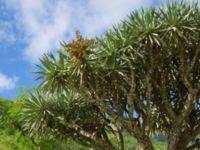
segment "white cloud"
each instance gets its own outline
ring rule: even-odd
[[[16,41],[14,33],[13,34],[11,30],[12,28],[12,22],[1,20],[0,21],[0,41],[4,41],[12,43]]]
[[[59,42],[68,39],[72,38],[75,30],[79,30],[85,35],[89,37],[99,35],[104,30],[110,27],[114,24],[121,20],[129,13],[135,9],[140,7],[149,5],[153,3],[153,0],[83,0],[77,0],[75,1],[69,0],[7,0],[7,6],[12,10],[14,10],[16,18],[16,22],[19,29],[24,35],[24,39],[26,46],[24,52],[24,57],[28,60],[35,63],[38,59],[44,52],[58,48],[59,48]]]
[[[22,1],[24,0],[17,1],[19,0],[9,0],[8,2],[8,6],[14,10],[15,10],[16,16],[16,23],[18,24],[19,28],[24,34],[24,40],[27,46],[25,48],[24,52],[24,56],[26,59],[34,62],[37,61],[40,56],[45,52],[49,50],[57,48],[59,45],[59,41],[60,41],[65,38],[64,37],[69,26],[68,22],[69,18],[67,13],[64,13],[68,11],[68,6],[64,5],[64,0],[62,1],[57,2],[45,0],[33,0],[35,1],[30,0]]]
[[[19,79],[15,76],[9,77],[2,73],[0,73],[0,91],[5,90],[10,90],[14,88],[15,88],[16,84],[18,80]]]

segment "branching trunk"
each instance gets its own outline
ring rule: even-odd
[[[171,134],[169,138],[168,150],[179,150],[178,147],[179,140],[179,136],[177,132],[176,132],[172,134]]]
[[[168,150],[185,150],[187,146],[191,140],[191,136],[189,134],[187,129],[185,128],[185,132],[181,132],[182,129],[183,131],[184,127],[182,128],[181,129],[181,125],[176,125],[178,126],[174,126],[172,132],[171,130],[171,134],[169,134],[169,137]]]
[[[139,141],[138,139],[139,145],[139,150],[154,150],[152,143],[149,137],[145,135],[141,137]]]

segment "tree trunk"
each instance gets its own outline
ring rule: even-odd
[[[153,145],[150,143],[140,143],[139,146],[139,150],[154,150]]]
[[[178,135],[175,133],[173,134],[169,137],[168,150],[177,150],[177,147],[179,139]]]
[[[139,150],[154,150],[152,143],[149,137],[147,136],[142,136],[144,137],[140,138],[139,145]]]
[[[96,142],[94,145],[94,149],[97,150],[115,150],[115,148],[110,141],[105,141],[100,138],[98,138],[98,140],[97,138],[95,142]]]
[[[187,146],[190,140],[190,138],[187,134],[186,136],[186,133],[181,133],[180,135],[176,132],[175,132],[171,134],[169,138],[168,150],[182,150],[186,149]]]
[[[183,136],[183,140],[177,133],[173,133],[175,134],[171,135],[169,139],[168,150],[184,150],[186,148],[187,144],[188,141],[185,141]]]

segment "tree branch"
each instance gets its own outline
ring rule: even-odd
[[[168,98],[166,81],[163,71],[161,73],[161,87],[160,91],[161,89],[161,94],[164,106],[165,110],[166,108],[167,114],[170,116],[168,117],[174,121],[176,121],[176,115],[173,110],[170,104],[169,103]]]
[[[187,119],[193,108],[197,99],[196,100],[197,96],[196,98],[197,93],[194,89],[188,78],[188,73],[187,71],[188,67],[186,67],[185,52],[184,46],[183,48],[182,46],[179,50],[179,54],[180,66],[179,65],[180,74],[182,81],[187,89],[188,89],[188,97],[185,104],[179,117],[180,117],[181,120],[184,121]]]
[[[190,65],[189,72],[192,70],[195,64],[199,57],[200,48],[198,47],[192,60]]]

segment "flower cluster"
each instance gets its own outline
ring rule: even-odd
[[[71,58],[75,58],[78,65],[84,64],[86,60],[86,57],[91,53],[89,49],[89,47],[91,47],[93,45],[94,41],[90,39],[88,39],[82,38],[84,37],[80,34],[81,33],[77,31],[76,34],[76,39],[71,41],[71,42],[65,44],[64,46],[65,50],[67,50],[69,54],[70,59]]]

